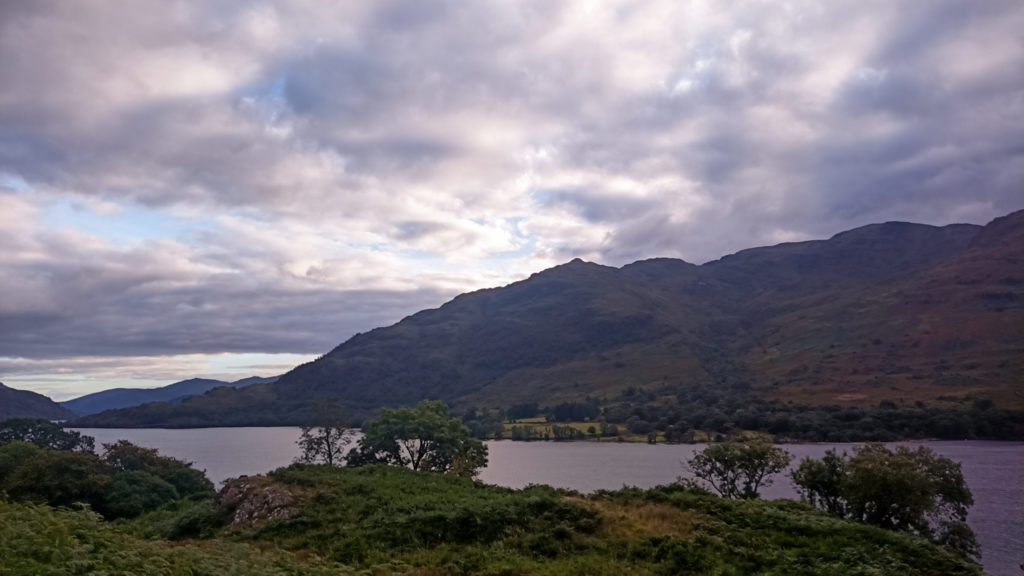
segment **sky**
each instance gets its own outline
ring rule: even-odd
[[[461,292],[506,284],[576,257],[614,267],[649,257],[675,257],[699,264],[747,247],[821,238],[868,223],[897,220],[934,224],[983,223],[1024,206],[1024,3],[1016,0],[898,2],[862,0],[801,1],[368,1],[354,0],[58,2],[0,2],[0,382],[62,400],[114,386],[152,387],[195,376],[229,379],[277,374],[328,351],[350,337],[442,303]]]

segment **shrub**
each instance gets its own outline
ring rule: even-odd
[[[214,487],[203,472],[192,467],[190,463],[173,458],[160,455],[156,449],[144,448],[123,440],[118,442],[104,445],[104,459],[115,472],[139,471],[145,472],[170,484],[181,497],[197,494],[214,494]]]
[[[107,493],[105,511],[112,517],[125,517],[129,518],[137,516],[144,512],[156,509],[179,498],[177,490],[168,482],[147,472],[135,470],[116,473]]]

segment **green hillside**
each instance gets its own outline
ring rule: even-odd
[[[831,517],[804,504],[790,501],[730,501],[675,485],[644,491],[631,488],[587,496],[540,486],[514,490],[476,483],[470,480],[386,467],[347,469],[293,466],[264,476],[242,478],[229,483],[216,504],[207,500],[191,501],[129,521],[110,523],[89,512],[0,502],[0,574],[7,576],[50,574],[250,574],[581,575],[660,574],[871,575],[884,576],[981,575],[981,568],[923,539]]]

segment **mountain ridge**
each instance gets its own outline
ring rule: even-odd
[[[213,379],[193,378],[154,388],[114,388],[84,395],[67,401],[59,402],[61,406],[69,410],[78,416],[85,416],[113,409],[128,408],[151,402],[165,402],[178,403],[189,397],[203,394],[214,388],[222,386],[236,388],[242,388],[250,385],[275,381],[277,377],[265,378],[254,376],[231,382]]]
[[[215,415],[228,400],[238,406],[276,406],[277,413],[255,417],[252,422],[295,423],[303,405],[318,397],[332,397],[359,414],[433,397],[460,406],[507,406],[524,402],[554,403],[615,395],[630,387],[696,386],[748,388],[764,398],[814,404],[872,405],[880,401],[924,400],[935,403],[953,395],[985,394],[1002,406],[1022,407],[1019,350],[1024,349],[1024,211],[1017,211],[983,226],[956,224],[941,227],[897,222],[868,225],[836,234],[830,238],[747,249],[700,266],[667,257],[642,260],[616,268],[575,259],[505,286],[461,294],[439,307],[414,313],[397,323],[354,336],[315,361],[288,371],[274,385],[188,399],[175,409],[159,406],[144,408],[160,423],[218,420]],[[125,415],[112,413],[91,422],[123,422]]]
[[[26,390],[21,390],[7,387],[0,381],[0,421],[12,418],[38,418],[54,420],[66,420],[76,417],[74,413],[62,407],[47,396]]]

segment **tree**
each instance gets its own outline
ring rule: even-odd
[[[0,446],[13,441],[30,442],[42,448],[54,450],[70,450],[86,452],[94,452],[95,444],[94,438],[83,435],[79,432],[65,429],[59,424],[45,419],[21,418],[14,418],[0,422]]]
[[[479,440],[471,436],[468,428],[457,418],[450,417],[447,406],[442,402],[424,400],[416,408],[384,409],[380,418],[369,423],[357,448],[350,453],[347,461],[349,465],[360,465],[378,463],[408,467],[414,469],[471,477],[487,464],[487,447]]]
[[[102,458],[91,451],[54,450],[42,448],[30,442],[14,441],[0,446],[0,492],[13,500],[40,502],[55,506],[68,506],[84,502],[109,518],[135,516],[183,497],[194,495],[213,496],[214,488],[203,472],[194,469],[187,463],[173,458],[160,456],[156,450],[136,446],[126,441],[103,445],[106,451]]]
[[[316,401],[313,407],[310,425],[302,427],[302,432],[297,443],[303,452],[296,460],[305,463],[322,463],[332,466],[341,466],[344,462],[344,457],[353,439],[353,432],[348,427],[343,416],[341,408],[337,403],[329,400]]]
[[[772,481],[771,476],[784,470],[792,458],[789,453],[765,441],[756,440],[741,442],[724,442],[709,446],[697,454],[687,462],[689,468],[696,477],[719,493],[722,497],[750,499],[759,497],[760,486],[769,486]]]
[[[169,484],[181,498],[195,494],[213,494],[214,486],[203,471],[193,468],[191,463],[161,455],[154,449],[141,447],[124,440],[114,443],[104,445],[104,460],[111,468],[115,475],[115,481],[123,474],[131,472],[142,472]],[[137,487],[145,484],[137,474],[131,476],[132,480],[121,483],[122,487],[131,486]],[[149,481],[150,484],[157,485],[156,481]]]
[[[833,450],[827,450],[825,456],[820,460],[805,458],[797,469],[792,472],[792,478],[802,499],[836,516],[847,517],[847,503],[843,496],[842,485],[846,477],[848,460],[845,455],[840,456]]]
[[[15,441],[0,447],[0,490],[13,500],[46,503],[53,506],[71,506],[78,502],[90,504],[94,509],[102,509],[106,499],[105,495],[112,479],[109,469],[97,455],[91,452],[79,452],[67,450],[47,450],[30,443]]]
[[[539,407],[538,403],[524,403],[515,405],[508,409],[506,415],[508,419],[513,420],[536,417],[539,412]]]
[[[823,460],[804,459],[792,476],[803,498],[833,514],[888,529],[911,532],[931,539],[967,556],[978,556],[978,550],[974,535],[966,524],[968,508],[973,504],[973,497],[963,477],[959,464],[924,447],[914,449],[899,447],[894,451],[877,442],[856,449],[853,457],[830,451]]]

